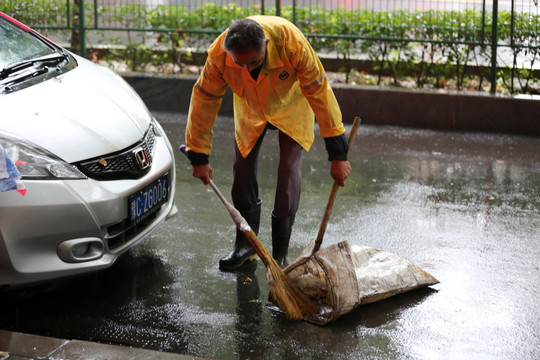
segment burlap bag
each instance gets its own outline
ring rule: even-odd
[[[320,250],[311,255],[311,244],[298,259],[285,270],[289,280],[313,301],[320,305],[321,309],[318,314],[306,320],[323,325],[351,311],[357,306],[381,300],[397,294],[438,283],[438,280],[417,266],[396,255],[370,247],[355,245],[350,245],[347,240]]]

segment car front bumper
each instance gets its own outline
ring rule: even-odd
[[[152,167],[144,177],[138,179],[101,181],[91,179],[75,180],[23,181],[28,190],[25,197],[14,191],[0,193],[0,286],[27,284],[85,273],[106,268],[112,265],[117,258],[143,239],[163,221],[176,214],[177,210],[174,203],[175,185],[175,170],[173,150],[166,136],[159,136],[156,141]],[[132,225],[129,216],[129,198],[164,175],[168,173],[168,199],[152,214],[136,225]]]

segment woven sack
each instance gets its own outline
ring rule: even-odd
[[[346,240],[319,250],[311,256],[312,243],[308,246],[304,252],[295,262],[284,270],[291,282],[321,308],[320,312],[307,320],[322,325],[334,320],[349,312],[358,306],[377,301],[402,293],[426,286],[437,284],[438,280],[417,266],[397,255],[371,247],[356,245],[350,245]]]

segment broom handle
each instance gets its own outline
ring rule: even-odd
[[[319,230],[312,253],[312,255],[319,250],[323,240],[326,229],[332,210],[333,206],[339,187],[338,181],[334,181],[328,202],[326,208]],[[357,131],[361,121],[357,115],[354,119],[349,136],[348,141],[349,148],[348,151],[347,156],[349,156],[355,137]]]
[[[252,230],[250,226],[237,209],[226,199],[212,179],[210,179],[209,184],[219,198],[225,206],[238,229],[243,233],[257,253],[265,265],[266,267],[270,264],[273,259],[262,245],[259,240],[255,235]],[[186,149],[186,145],[181,145],[180,150],[183,154],[187,156]]]
[[[226,199],[217,187],[211,178],[209,184],[225,206],[230,214],[233,220],[236,225],[242,232],[251,231],[250,226],[237,209],[230,203]]]
[[[249,231],[251,230],[247,222],[241,215],[239,211],[231,204],[228,201],[220,191],[211,178],[209,184],[214,191],[225,206],[230,214],[237,227],[242,231]],[[187,156],[186,149],[186,145],[181,145],[180,150],[183,154]]]

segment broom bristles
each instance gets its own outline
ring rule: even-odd
[[[319,307],[309,300],[306,295],[296,288],[289,280],[282,270],[277,265],[278,272],[275,271],[275,267],[268,267],[269,272],[270,292],[270,296],[285,313],[288,318],[299,320],[315,315],[319,312]]]
[[[268,272],[268,278],[270,285],[270,296],[277,304],[280,309],[283,310],[288,318],[300,320],[314,315],[319,312],[319,307],[309,300],[306,295],[296,288],[289,280],[284,272],[270,254],[264,247],[251,229],[241,229],[241,230],[265,265]]]

